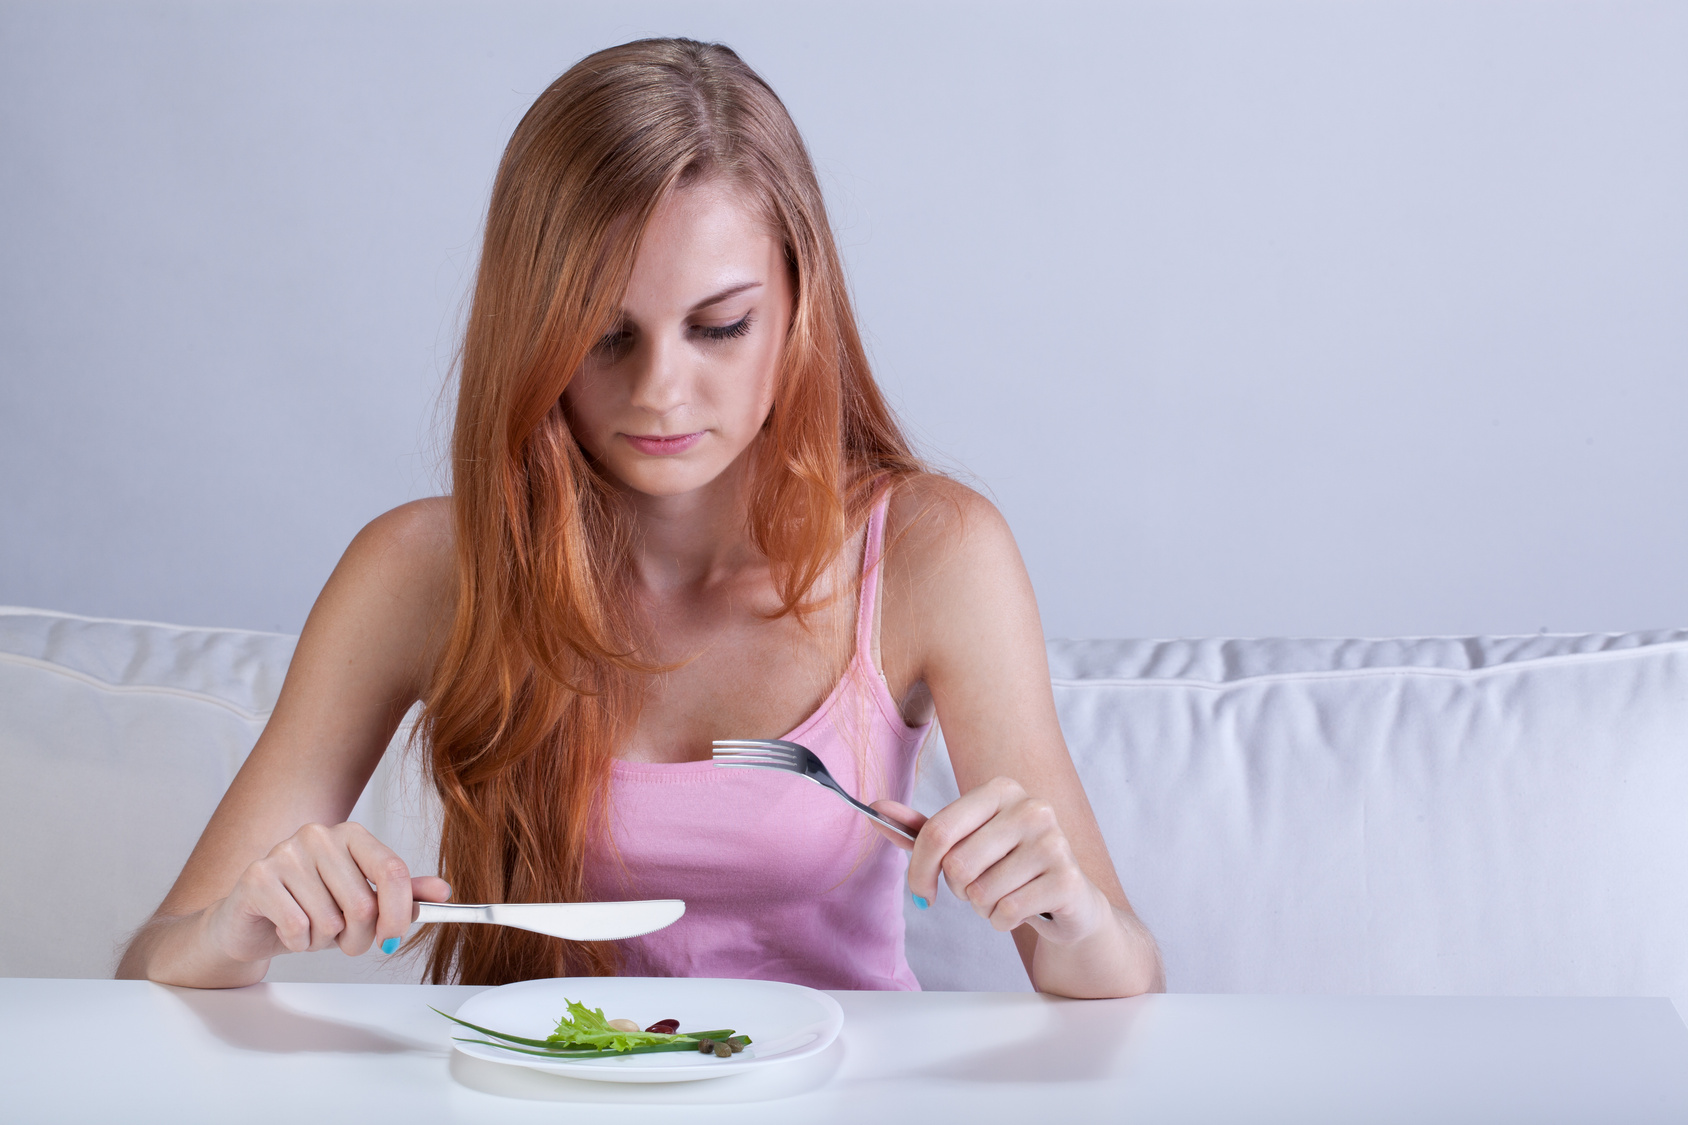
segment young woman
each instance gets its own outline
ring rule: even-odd
[[[275,956],[335,944],[352,956],[408,933],[413,901],[512,902],[671,897],[688,902],[681,922],[641,939],[587,946],[494,926],[434,926],[428,932],[431,979],[483,984],[581,972],[759,977],[833,988],[918,988],[903,957],[901,894],[924,906],[944,883],[1016,944],[1037,989],[1077,997],[1123,996],[1160,987],[1157,949],[1126,901],[1058,728],[1033,593],[1008,528],[979,495],[921,469],[869,373],[816,179],[799,135],[776,95],[726,47],[655,39],[602,51],[578,63],[541,96],[516,129],[498,171],[461,363],[450,496],[412,503],[377,518],[352,543],[311,612],[274,714],[160,909],[127,949],[119,974],[206,988],[258,982]],[[413,875],[391,850],[346,818],[407,708],[421,700],[421,740],[443,808],[439,877]],[[713,767],[712,739],[780,736],[809,745],[845,786],[919,832],[905,873],[893,838],[822,790],[788,774]],[[906,805],[915,758],[935,716],[941,721],[963,797],[927,818]]]

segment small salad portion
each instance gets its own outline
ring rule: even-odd
[[[602,1009],[590,1009],[565,997],[568,1013],[559,1020],[556,1031],[544,1039],[520,1037],[484,1028],[435,1009],[438,1014],[491,1039],[456,1038],[458,1042],[474,1043],[539,1057],[569,1060],[608,1058],[637,1054],[686,1051],[710,1054],[724,1059],[741,1052],[752,1041],[748,1035],[736,1034],[733,1028],[680,1034],[678,1020],[663,1019],[641,1030],[636,1022],[628,1019],[606,1019]]]

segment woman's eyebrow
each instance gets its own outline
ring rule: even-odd
[[[693,313],[751,289],[759,287],[764,283],[754,280],[737,284],[729,287],[708,297],[692,306],[690,312]]]

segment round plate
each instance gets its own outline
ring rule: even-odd
[[[456,1049],[474,1058],[589,1080],[644,1083],[691,1081],[722,1077],[794,1061],[821,1052],[835,1040],[844,1022],[842,1010],[832,996],[798,985],[770,981],[702,978],[588,977],[532,980],[496,987],[470,997],[455,1013],[460,1019],[508,1034],[541,1040],[553,1032],[571,1000],[602,1010],[608,1019],[629,1018],[644,1027],[666,1018],[678,1019],[681,1031],[731,1028],[752,1038],[750,1047],[726,1060],[697,1053],[659,1053],[590,1060],[549,1060],[473,1043],[453,1042]],[[462,1027],[456,1030],[465,1037],[476,1034]]]

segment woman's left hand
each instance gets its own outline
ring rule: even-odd
[[[1030,796],[1015,780],[1000,776],[971,790],[929,818],[896,801],[874,801],[873,808],[907,827],[917,836],[913,844],[885,829],[879,829],[897,845],[911,851],[907,883],[921,908],[936,896],[940,871],[953,892],[1001,932],[1029,924],[1043,940],[1062,945],[1081,941],[1115,925],[1115,911],[1104,894],[1083,872],[1048,800]]]

